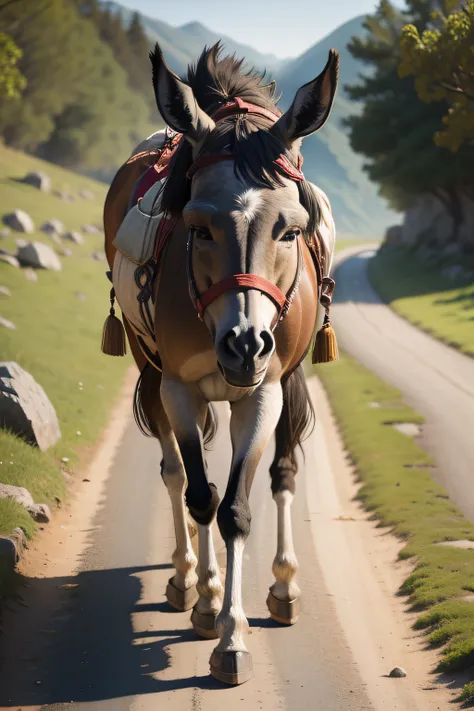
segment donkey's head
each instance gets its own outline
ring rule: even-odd
[[[185,137],[177,153],[162,199],[163,208],[182,217],[189,230],[189,277],[191,294],[212,336],[220,370],[228,383],[242,387],[253,387],[263,379],[275,347],[274,330],[286,309],[296,288],[301,267],[301,241],[314,239],[319,219],[319,207],[316,196],[300,171],[300,147],[302,139],[321,128],[328,117],[336,91],[339,57],[332,49],[326,66],[319,76],[299,89],[289,109],[282,115],[273,103],[274,83],[263,85],[261,75],[241,72],[241,63],[232,58],[219,59],[219,46],[204,52],[196,67],[191,69],[186,83],[169,70],[158,47],[152,55],[154,86],[159,110],[166,123]]]

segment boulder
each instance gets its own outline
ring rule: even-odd
[[[0,229],[0,239],[2,239],[9,236],[11,232],[11,230],[10,229],[5,227],[5,228]]]
[[[34,232],[35,230],[34,222],[28,214],[22,210],[17,209],[11,213],[8,213],[3,216],[3,223],[8,227],[16,231],[30,234]]]
[[[17,255],[19,262],[23,265],[30,266],[36,268],[41,268],[56,271],[62,271],[62,264],[56,252],[49,246],[40,242],[32,242],[19,250]]]
[[[61,221],[57,219],[51,219],[44,223],[40,228],[41,231],[50,234],[63,235],[65,231],[65,227]]]
[[[0,294],[2,294],[4,296],[10,296],[11,294],[10,290],[8,288],[4,286],[0,286]]]
[[[101,262],[106,262],[106,257],[105,252],[102,252],[98,251],[100,252],[95,252],[91,255],[93,260]]]
[[[386,229],[385,238],[385,242],[388,244],[399,245],[401,240],[402,234],[402,225],[394,225]]]
[[[28,243],[28,241],[23,238],[15,238],[14,243],[15,241],[15,245],[19,248],[21,248],[27,245]]]
[[[16,325],[4,317],[0,316],[0,326],[6,328],[10,330],[16,330]]]
[[[23,487],[19,487],[0,483],[0,499],[11,499],[22,506],[28,511],[35,521],[42,523],[46,523],[50,521],[51,517],[51,513],[49,507],[45,504],[35,504],[33,497],[27,489]]]
[[[1,255],[0,253],[0,261],[7,263],[16,268],[19,268],[20,264],[17,258],[14,256],[10,254],[6,253],[2,253]]]
[[[92,200],[96,198],[93,192],[87,189],[83,189],[79,191],[79,196],[84,199],[88,200]]]
[[[10,536],[0,536],[0,559],[7,562],[12,570],[20,560],[27,543],[26,536],[24,532],[20,527],[15,528]]]
[[[83,235],[79,232],[66,232],[63,236],[64,239],[72,242],[79,245],[83,245],[84,244],[84,240]]]
[[[43,389],[28,372],[23,369],[14,361],[0,362],[0,427],[13,432],[27,441],[45,451],[60,439],[61,434],[55,410]]]
[[[63,256],[67,257],[72,256],[73,253],[71,249],[69,248],[63,248],[60,252],[62,256]]]
[[[21,182],[31,185],[36,188],[42,191],[49,192],[51,189],[51,180],[48,175],[42,172],[38,171],[34,171],[29,173],[23,178]]]
[[[86,224],[81,227],[82,232],[86,234],[98,234],[102,231],[95,225],[90,224]]]

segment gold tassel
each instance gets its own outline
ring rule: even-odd
[[[332,362],[338,360],[339,356],[336,335],[334,330],[330,322],[329,313],[329,309],[327,309],[323,325],[316,335],[312,356],[312,364]]]
[[[115,298],[115,292],[113,287],[110,293],[110,300],[111,306],[109,315],[104,324],[101,349],[103,353],[112,356],[124,356],[126,353],[126,336],[124,327],[122,322],[115,314],[114,304]]]

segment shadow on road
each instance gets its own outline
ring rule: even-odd
[[[177,625],[176,629],[161,629],[160,620],[162,614],[174,614],[166,603],[140,604],[141,584],[137,574],[172,567],[167,565],[159,565],[83,572],[74,577],[26,580],[35,599],[60,596],[60,603],[48,626],[37,634],[35,630],[21,649],[13,643],[16,653],[12,654],[9,635],[3,636],[0,646],[1,659],[0,676],[0,707],[12,707],[16,709],[23,706],[89,702],[115,699],[114,709],[129,708],[128,697],[190,687],[213,688],[218,684],[208,677],[193,677],[162,681],[154,679],[152,675],[169,667],[169,648],[176,643],[198,640],[189,623],[189,613],[186,613],[186,626]],[[131,622],[134,614],[135,629],[140,629],[140,615],[144,612],[157,612],[154,628],[135,632]],[[20,603],[18,614],[25,615],[25,608]],[[180,623],[184,621],[183,615],[175,613]]]

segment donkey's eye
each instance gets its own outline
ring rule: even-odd
[[[300,234],[302,230],[296,229],[295,229],[288,231],[281,239],[281,241],[287,242],[291,242],[295,240]]]
[[[212,237],[210,232],[208,228],[202,227],[193,226],[190,228],[194,236],[198,237],[199,239],[208,241],[212,241]]]

